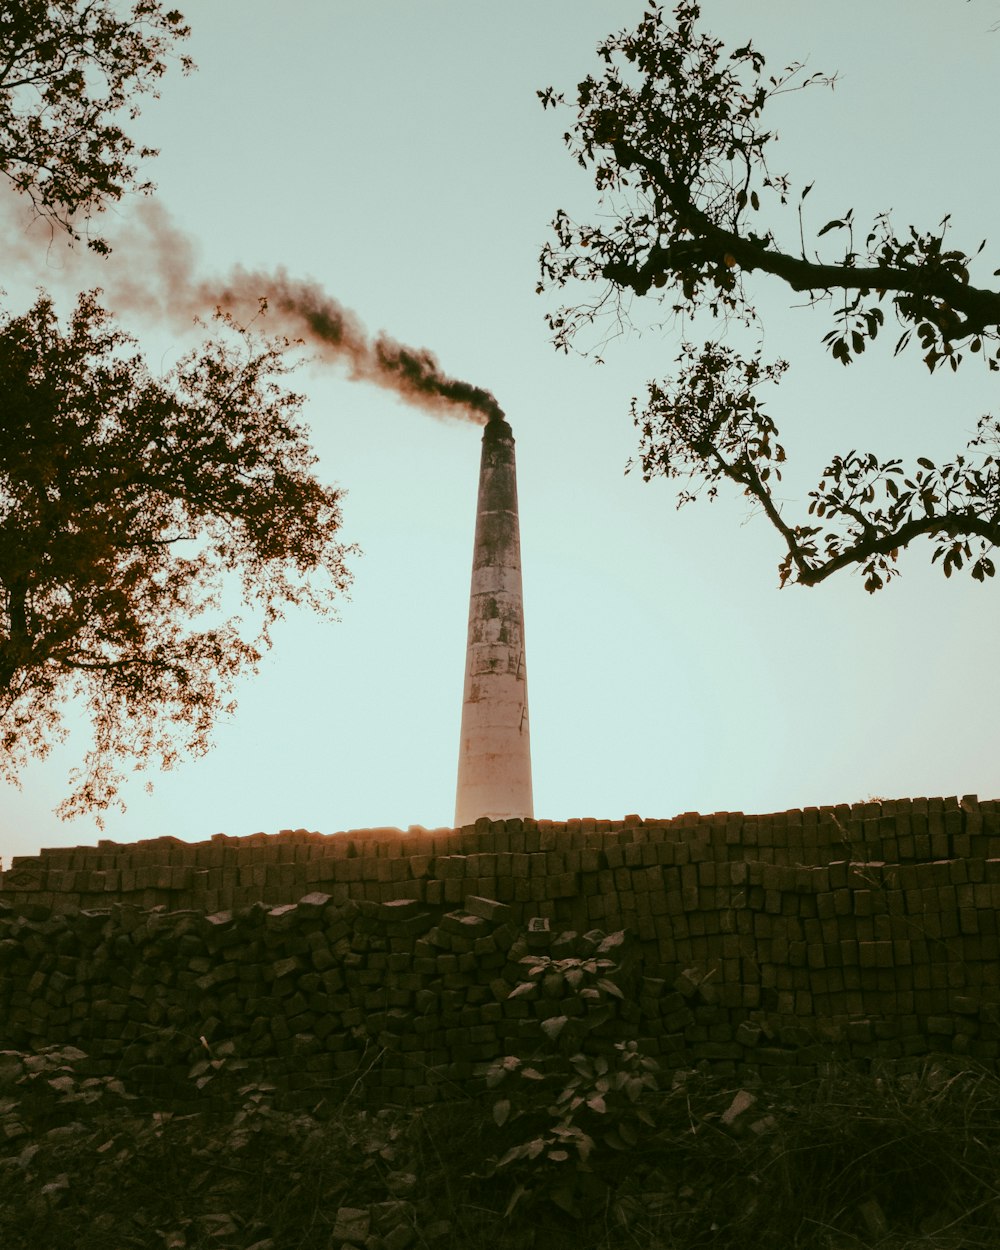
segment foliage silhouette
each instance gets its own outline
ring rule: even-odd
[[[580,82],[573,102],[550,87],[538,93],[544,107],[566,108],[576,114],[564,141],[579,164],[593,172],[601,210],[593,222],[577,223],[561,210],[552,222],[556,238],[542,249],[540,291],[578,281],[600,283],[603,291],[595,301],[561,308],[548,317],[555,345],[567,351],[581,329],[608,312],[626,318],[628,299],[653,297],[685,317],[704,311],[721,321],[764,330],[749,297],[746,275],[763,273],[829,307],[833,324],[822,341],[845,366],[870,347],[885,326],[887,309],[902,327],[895,354],[917,345],[930,372],[977,357],[992,371],[1000,370],[1000,292],[972,282],[972,267],[986,245],[970,250],[948,245],[948,217],[936,229],[897,231],[886,212],[866,230],[857,228],[852,210],[816,229],[814,246],[807,248],[802,210],[813,183],[797,188],[770,164],[776,136],[763,118],[778,95],[835,80],[795,64],[766,76],[764,56],[750,43],[732,51],[698,28],[700,5],[684,0],[672,12],[651,3],[638,28],[608,37],[598,48],[604,69]],[[1000,423],[984,416],[967,448],[941,466],[922,456],[913,467],[856,450],[832,457],[810,499],[808,520],[788,522],[774,493],[786,456],[757,391],[764,383],[777,383],[787,366],[710,341],[701,348],[684,343],[673,380],[650,383],[643,407],[634,401],[643,476],[690,480],[678,503],[716,495],[720,481],[728,478],[764,511],[787,548],[779,567],[780,581],[813,586],[844,567],[861,565],[866,590],[874,593],[898,572],[898,553],[920,536],[928,537],[946,576],[965,566],[979,582],[996,572],[990,552],[1000,539]],[[834,240],[843,240],[842,250],[821,256]]]
[[[481,1175],[507,1177],[515,1182],[504,1213],[509,1217],[520,1204],[551,1203],[564,1214],[579,1219],[594,1215],[607,1200],[607,1153],[629,1151],[655,1124],[643,1101],[657,1086],[658,1061],[642,1054],[634,1040],[604,1043],[603,1052],[587,1053],[588,1046],[615,1017],[615,1005],[626,997],[622,952],[627,939],[624,930],[607,935],[595,929],[579,940],[580,953],[558,957],[535,951],[522,957],[527,976],[512,988],[509,999],[525,997],[541,1008],[558,1005],[558,1011],[538,1017],[539,1049],[528,1062],[510,1053],[488,1065],[486,1087],[503,1095],[493,1103],[492,1120],[504,1134],[505,1149]]]
[[[137,146],[120,123],[138,116],[137,95],[155,94],[175,44],[190,33],[179,11],[165,9],[159,0],[135,0],[127,10],[111,0],[0,0],[0,171],[18,192],[28,196],[38,214],[78,239],[80,226],[109,202],[117,202],[127,190],[149,191],[150,184],[137,182],[137,160],[156,155],[155,149]],[[88,242],[95,251],[107,252],[107,244],[97,236]],[[184,71],[193,67],[189,57],[179,56]]]
[[[339,544],[340,492],[314,476],[315,458],[296,419],[303,399],[283,386],[285,344],[266,341],[229,321],[220,334],[188,355],[163,379],[153,378],[129,336],[116,327],[93,294],[84,294],[64,332],[46,296],[22,316],[0,315],[0,389],[5,407],[0,444],[0,776],[14,781],[30,757],[44,757],[65,732],[63,709],[70,696],[83,701],[93,722],[93,744],[60,813],[107,809],[119,790],[122,760],[171,766],[182,752],[203,753],[215,718],[228,707],[235,677],[255,667],[285,606],[305,605],[327,615],[350,579],[344,562],[354,549]],[[254,616],[246,623],[225,607],[236,595]]]

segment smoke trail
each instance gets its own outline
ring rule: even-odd
[[[292,337],[303,337],[323,360],[346,363],[351,379],[365,381],[395,392],[406,401],[439,416],[468,416],[485,422],[505,416],[494,396],[484,389],[446,375],[434,355],[428,350],[408,347],[383,334],[371,341],[357,318],[314,283],[291,279],[281,268],[273,274],[248,273],[238,268],[219,289],[206,282],[197,287],[204,303],[212,306],[256,308],[260,297],[266,298],[269,324]]]
[[[400,344],[383,333],[372,340],[355,314],[330,296],[315,282],[293,279],[282,268],[270,273],[235,268],[225,280],[213,281],[199,277],[194,243],[170,221],[166,211],[152,200],[138,204],[133,219],[115,235],[113,255],[99,262],[77,249],[68,253],[64,272],[69,276],[94,273],[113,312],[131,312],[182,328],[219,307],[245,321],[265,303],[267,329],[294,339],[301,338],[322,360],[346,366],[350,378],[382,387],[436,416],[484,422],[503,419],[503,411],[490,391],[448,376],[430,351]]]

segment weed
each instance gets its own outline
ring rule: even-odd
[[[901,1073],[833,1068],[809,1084],[737,1087],[694,1070],[660,1083],[638,1048],[613,1043],[566,1053],[541,1031],[537,1055],[506,1058],[487,1096],[422,1108],[366,1108],[357,1101],[315,1115],[281,1108],[275,1090],[222,1067],[198,1093],[206,1107],[198,1113],[151,1107],[99,1071],[99,1063],[73,1048],[0,1053],[0,1244],[4,1249],[143,1250],[329,1250],[345,1226],[345,1210],[370,1221],[364,1243],[374,1250],[758,1250],[992,1250],[1000,1244],[1000,1078],[990,1071],[936,1062]],[[619,984],[619,972],[602,966],[577,983],[587,989],[597,976]],[[599,1002],[620,1001],[606,988]]]
[[[606,936],[596,931],[585,936],[586,953],[558,958],[534,953],[521,958],[527,974],[510,992],[509,998],[530,997],[542,1008],[556,1004],[556,1010],[539,1013],[540,1049],[529,1064],[513,1054],[499,1059],[486,1070],[486,1088],[502,1090],[491,1111],[497,1129],[514,1130],[515,1141],[490,1162],[483,1176],[507,1176],[515,1183],[504,1214],[509,1217],[518,1206],[548,1201],[573,1218],[590,1217],[607,1199],[604,1158],[608,1150],[623,1151],[636,1147],[644,1130],[655,1128],[653,1117],[642,1104],[643,1096],[656,1088],[657,1061],[641,1054],[635,1041],[615,1042],[610,1053],[586,1054],[586,1035],[598,1031],[614,1017],[615,1004],[625,997],[619,978],[623,967],[610,955],[625,946],[624,932]]]

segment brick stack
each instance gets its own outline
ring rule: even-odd
[[[0,873],[0,898],[13,905],[34,903],[55,910],[108,907],[115,902],[213,912],[262,902],[290,902],[317,888],[328,892],[339,901],[414,899],[438,906],[477,893],[522,906],[614,893],[599,868],[677,866],[708,861],[820,866],[839,860],[904,864],[941,860],[1000,858],[1000,801],[978,802],[975,796],[873,802],[797,810],[764,816],[739,813],[685,814],[670,819],[481,821],[459,829],[373,829],[324,835],[299,829],[237,838],[219,834],[206,842],[188,843],[169,836],[125,845],[103,840],[96,847],[52,848],[34,857],[16,857],[7,873]],[[573,910],[566,904],[540,912],[564,915]]]
[[[313,1105],[325,1094],[341,1095],[361,1078],[377,1101],[432,1101],[471,1081],[478,1069],[502,1053],[532,1053],[541,1042],[541,1021],[571,1007],[540,992],[510,997],[510,991],[527,976],[522,961],[530,951],[585,952],[595,949],[603,934],[558,935],[540,918],[520,932],[506,906],[492,899],[468,898],[463,908],[435,914],[412,902],[338,904],[316,891],[294,904],[215,914],[148,912],[117,904],[108,912],[55,913],[33,920],[0,907],[0,1048],[37,1049],[54,1044],[72,1044],[87,1054],[95,1074],[114,1070],[133,1089],[172,1100],[194,1093],[227,1067],[280,1083],[286,1105]],[[632,1004],[622,1002],[594,1036],[598,1048],[630,1035],[640,1016]]]
[[[173,839],[57,851],[15,862],[0,891],[0,1041],[16,1046],[65,1041],[150,1076],[181,1068],[221,1043],[232,1056],[258,1061],[291,1083],[344,1080],[377,1059],[377,1087],[393,1098],[430,1098],[496,1055],[534,1046],[543,1013],[571,1009],[528,997],[507,1000],[531,941],[571,950],[595,931],[627,930],[633,942],[630,993],[607,1037],[635,1038],[669,1067],[702,1064],[734,1076],[812,1071],[832,1053],[864,1061],[912,1062],[927,1054],[953,1053],[991,1064],[1000,1060],[1000,805],[965,798],[854,805],[753,817],[729,813],[654,821],[483,822],[460,830],[375,830],[325,836],[298,831],[186,844]]]

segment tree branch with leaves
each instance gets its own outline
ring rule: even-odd
[[[900,325],[896,355],[917,344],[929,371],[978,356],[992,372],[1000,369],[1000,292],[972,282],[973,269],[986,244],[970,251],[948,245],[949,218],[934,230],[896,231],[887,213],[877,215],[862,242],[851,211],[821,226],[807,250],[803,210],[813,182],[794,194],[788,174],[774,172],[770,162],[776,136],[764,119],[776,96],[835,81],[796,64],[766,76],[764,56],[749,43],[732,51],[699,28],[700,6],[685,0],[670,13],[653,3],[636,29],[611,36],[598,47],[604,70],[579,82],[573,102],[551,88],[538,92],[543,105],[575,113],[564,141],[578,163],[593,173],[602,211],[596,222],[576,223],[562,210],[553,219],[554,239],[541,251],[539,292],[581,281],[601,286],[595,301],[561,307],[547,317],[556,347],[568,351],[581,331],[612,310],[626,319],[628,299],[651,296],[684,317],[704,311],[723,322],[761,328],[747,288],[749,275],[762,274],[829,306],[832,324],[822,339],[834,358],[848,365],[880,336],[888,312]],[[897,553],[919,537],[929,537],[946,575],[966,565],[978,581],[994,574],[991,550],[1000,539],[1000,492],[997,472],[1000,426],[987,415],[963,452],[941,467],[923,457],[912,467],[857,451],[832,458],[810,499],[809,515],[822,525],[789,523],[773,493],[785,455],[756,392],[763,383],[778,384],[786,367],[709,342],[699,351],[685,343],[674,380],[649,384],[645,408],[632,407],[640,432],[643,475],[690,479],[680,504],[705,493],[714,499],[721,478],[729,479],[759,505],[786,545],[780,580],[813,586],[844,567],[860,564],[868,591],[876,591],[898,572]],[[837,237],[844,239],[840,253],[820,254]]]
[[[350,581],[345,561],[355,550],[338,542],[341,492],[315,477],[315,457],[297,417],[303,398],[285,387],[287,344],[242,331],[232,323],[161,379],[152,376],[129,338],[90,295],[82,295],[65,332],[45,296],[21,317],[0,316],[0,389],[5,409],[0,431],[0,777],[14,782],[30,758],[43,758],[65,733],[63,712],[70,699],[88,708],[94,742],[60,811],[65,815],[108,808],[119,792],[122,761],[171,767],[182,755],[204,753],[217,716],[232,709],[233,684],[242,672],[255,670],[275,623],[289,606],[306,606],[328,616]],[[253,615],[252,625],[230,610],[235,600]]]
[[[155,94],[177,44],[190,34],[181,12],[166,9],[160,0],[134,0],[129,7],[107,0],[0,0],[0,171],[18,192],[27,196],[38,214],[76,239],[89,218],[129,190],[148,191],[152,184],[138,181],[138,161],[156,155],[155,149],[137,145],[122,124],[138,117],[137,96]],[[103,239],[92,237],[88,245],[101,253],[109,250]],[[176,57],[185,72],[193,66],[187,55]]]

